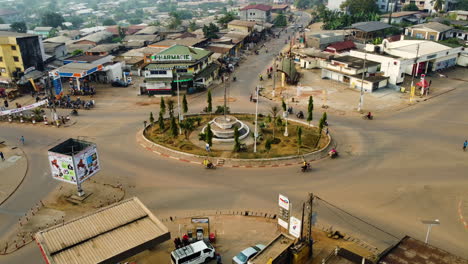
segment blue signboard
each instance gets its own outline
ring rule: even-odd
[[[62,92],[62,87],[61,78],[57,78],[52,80],[54,81],[52,82],[55,89],[55,94],[58,95]]]

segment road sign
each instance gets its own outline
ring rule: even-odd
[[[285,196],[281,194],[279,194],[279,201],[278,199],[279,206],[287,210],[291,209],[290,208],[290,203],[289,199]]]
[[[291,235],[297,238],[301,237],[300,236],[301,230],[301,221],[298,219],[294,217],[291,217],[290,219],[289,232]]]

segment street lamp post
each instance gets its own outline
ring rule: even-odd
[[[179,126],[179,135],[183,134],[182,133],[181,126],[180,126],[182,119],[180,105],[180,99],[179,82],[179,74],[176,74],[177,86],[177,94],[178,106],[178,110]]]
[[[434,219],[436,220],[422,220],[421,222],[424,224],[428,225],[428,228],[425,240],[426,245],[427,244],[429,239],[430,232],[433,225],[440,225],[440,223],[439,219]]]
[[[254,153],[258,152],[257,151],[257,141],[258,133],[257,129],[258,123],[258,112],[259,94],[259,88],[257,85],[256,90],[256,101],[255,118],[255,122],[254,139]]]
[[[415,61],[416,66],[412,72],[412,75],[410,89],[410,102],[411,104],[414,98],[415,91],[415,87],[413,85],[415,76],[417,73],[419,66],[418,59],[420,46],[418,43],[417,47]]]

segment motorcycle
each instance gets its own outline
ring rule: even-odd
[[[258,55],[259,55],[259,51],[257,50],[255,50],[255,54]]]
[[[233,80],[233,82],[236,82],[237,79],[234,75]]]
[[[305,165],[301,166],[301,170],[302,172],[306,172],[310,170],[311,170],[310,164],[308,163]]]
[[[204,167],[207,169],[216,169],[216,166],[212,163],[211,162],[209,163]]]
[[[77,109],[73,109],[70,114],[73,116],[78,116],[78,113]]]
[[[333,159],[337,157],[338,157],[338,152],[335,150],[331,150],[328,154],[331,159]]]
[[[299,111],[296,115],[297,118],[302,119],[304,118],[304,114],[303,111]]]
[[[370,115],[365,115],[361,117],[366,120],[373,120],[373,116],[372,115],[368,116]]]

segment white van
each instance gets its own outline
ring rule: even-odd
[[[172,251],[171,256],[171,264],[199,264],[204,263],[209,260],[215,258],[215,250],[211,244],[203,241],[197,241],[197,242],[181,248]]]

